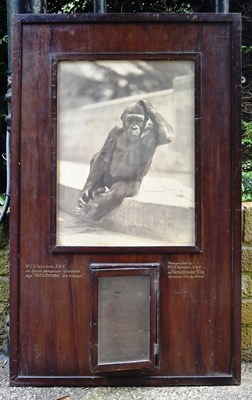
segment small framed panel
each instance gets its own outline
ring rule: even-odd
[[[113,265],[105,264],[101,265],[93,264],[91,268],[91,286],[92,290],[91,303],[92,314],[90,323],[91,327],[91,353],[92,371],[103,372],[107,371],[138,370],[152,369],[158,366],[158,317],[159,311],[158,307],[159,289],[159,265]]]

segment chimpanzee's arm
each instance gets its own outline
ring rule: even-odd
[[[84,186],[79,195],[79,200],[81,203],[81,199],[86,203],[92,196],[92,192],[99,186],[99,182],[101,179],[104,173],[110,165],[115,145],[115,140],[117,136],[120,131],[120,127],[116,126],[110,132],[102,148],[93,158],[90,165],[90,171],[87,179]]]
[[[147,101],[142,99],[138,101],[144,108],[147,116],[150,118],[153,124],[155,135],[156,133],[157,144],[160,145],[169,143],[173,140],[174,134],[173,130],[171,126],[164,118],[161,114],[156,111],[156,109]]]

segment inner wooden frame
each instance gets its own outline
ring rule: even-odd
[[[117,264],[113,265],[109,264],[90,264],[90,271],[91,290],[90,307],[91,311],[90,322],[91,331],[90,335],[91,339],[90,349],[91,371],[96,372],[110,372],[132,370],[138,370],[153,369],[158,366],[159,330],[159,270],[160,266],[157,262],[156,264]],[[99,330],[103,328],[99,326],[99,301],[101,301],[99,297],[99,278],[113,278],[116,277],[149,277],[149,303],[145,306],[149,307],[149,347],[148,351],[149,357],[142,360],[127,361],[102,363],[99,362]],[[128,315],[130,318],[130,309]],[[117,290],[120,291],[120,286]]]
[[[201,112],[201,53],[187,52],[159,52],[154,54],[146,52],[142,53],[135,53],[131,53],[85,54],[68,53],[66,54],[51,54],[51,129],[52,133],[51,160],[51,207],[50,230],[50,250],[54,253],[63,253],[68,252],[87,253],[94,252],[99,253],[110,252],[121,253],[126,247],[125,245],[108,246],[72,245],[61,245],[57,243],[57,221],[58,213],[57,209],[58,203],[57,198],[60,192],[57,190],[58,164],[57,145],[59,132],[58,121],[58,66],[61,61],[119,61],[123,60],[128,61],[162,61],[166,62],[173,61],[192,61],[194,65],[194,143],[192,143],[192,148],[194,152],[194,244],[190,245],[185,245],[181,244],[175,245],[172,244],[162,245],[127,246],[127,252],[152,252],[153,250],[159,252],[197,252],[201,251],[201,162],[201,126],[200,128]]]

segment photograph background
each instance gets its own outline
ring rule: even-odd
[[[109,60],[105,61],[59,61],[58,66],[58,89],[57,176],[58,189],[57,196],[57,245],[78,246],[110,246],[191,245],[195,244],[194,161],[194,100],[195,90],[193,61],[130,61]],[[84,184],[88,175],[90,160],[102,147],[111,129],[120,123],[120,117],[125,107],[140,98],[148,100],[171,125],[175,133],[174,141],[167,145],[158,146],[150,169],[142,183],[139,195],[133,198],[124,199],[122,205],[103,218],[95,232],[85,232],[81,224],[74,215],[78,195]]]

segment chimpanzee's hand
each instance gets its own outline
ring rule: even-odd
[[[151,104],[151,103],[144,99],[139,99],[138,102],[144,109],[144,110],[146,114],[146,115],[150,116],[154,115],[152,114],[157,112],[156,111],[152,105]]]
[[[78,204],[80,207],[88,203],[90,199],[92,199],[93,198],[91,190],[91,188],[88,188],[84,187],[81,191],[78,198]]]

